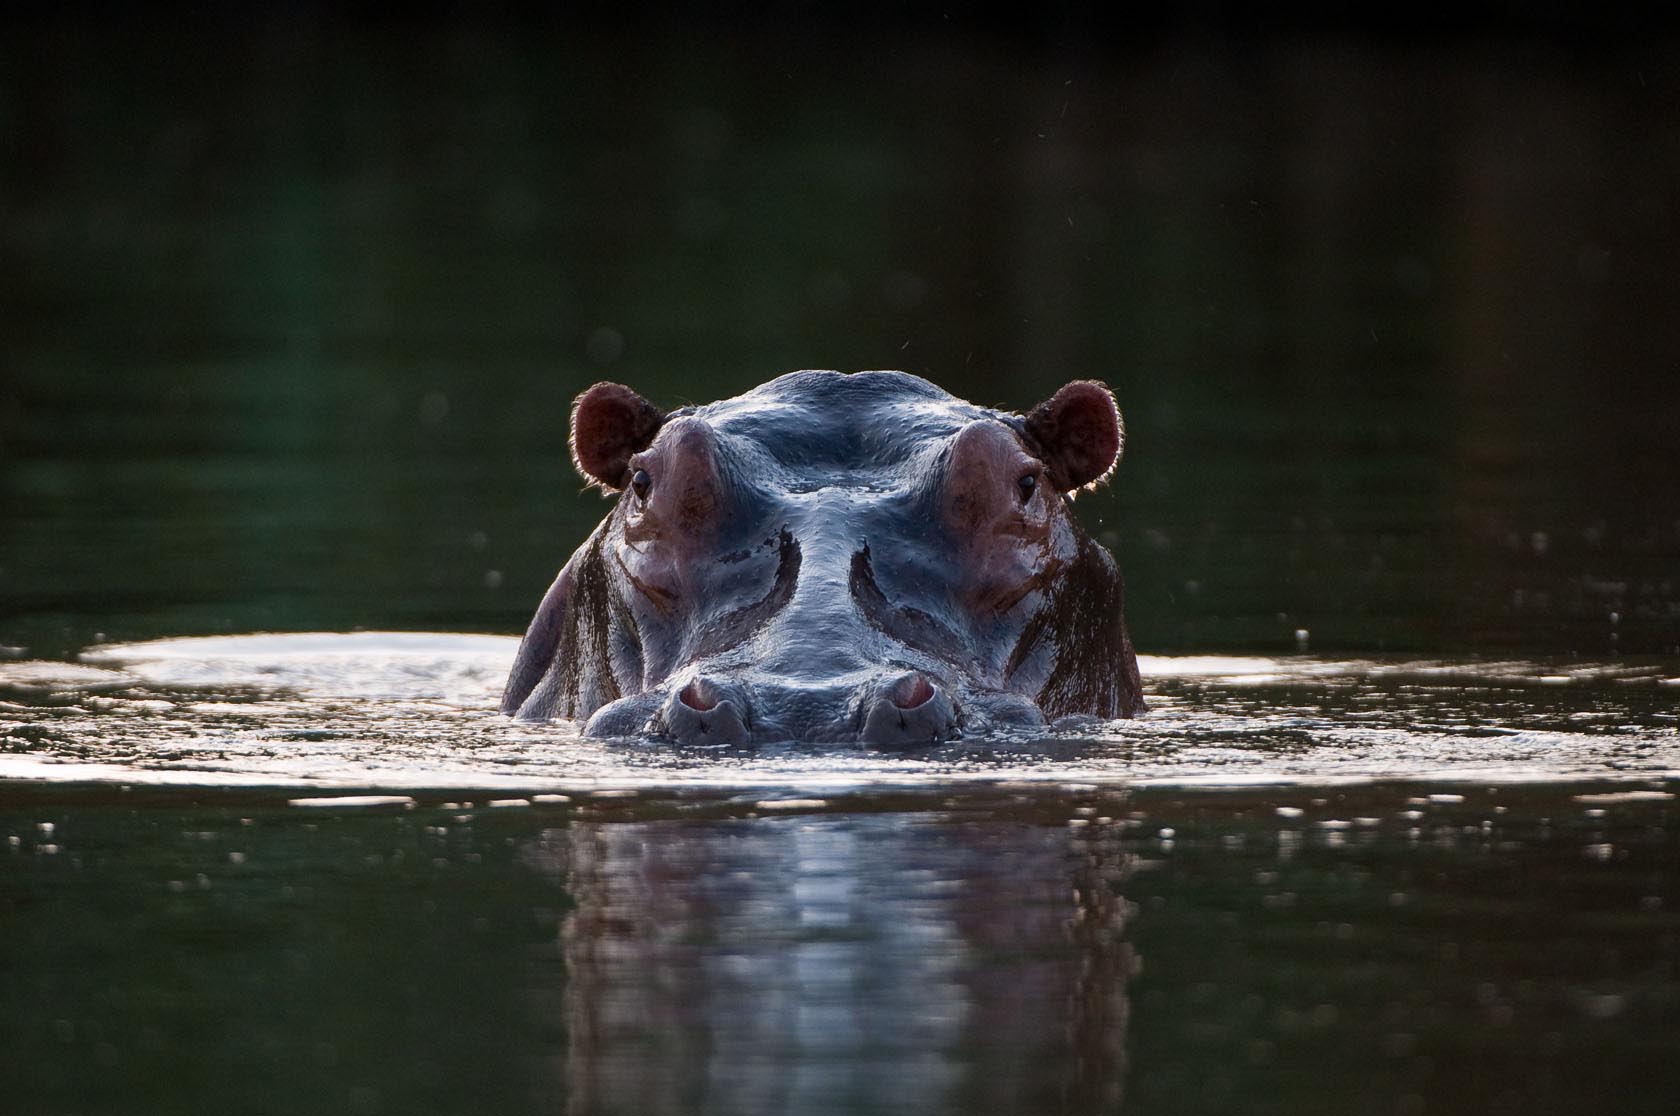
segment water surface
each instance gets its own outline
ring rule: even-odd
[[[1191,786],[1321,784],[1386,779],[1509,782],[1604,778],[1665,778],[1680,772],[1680,661],[1657,658],[1595,662],[1150,656],[1141,660],[1151,712],[1135,721],[1091,722],[1055,733],[969,739],[899,752],[851,746],[677,747],[657,739],[588,740],[569,722],[536,725],[511,721],[494,712],[517,639],[413,633],[322,634],[181,639],[92,649],[76,663],[0,662],[0,723],[8,733],[0,777],[186,784],[515,787],[749,787],[820,791],[1010,779]]]
[[[0,983],[15,1082],[46,1111],[198,1111],[207,1103],[261,1111],[453,1111],[464,1105],[575,1113],[1278,1112],[1568,1112],[1616,1095],[1618,1112],[1666,1111],[1679,1083],[1669,1054],[1680,1039],[1680,728],[1674,661],[1583,663],[1146,657],[1150,716],[1048,736],[975,740],[897,753],[834,746],[680,749],[652,740],[584,741],[570,724],[520,725],[490,712],[515,643],[507,637],[366,633],[171,640],[90,650],[79,662],[0,665],[0,825],[10,844],[0,917],[17,964]]]

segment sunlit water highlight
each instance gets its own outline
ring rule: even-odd
[[[834,745],[702,749],[649,740],[587,741],[569,724],[519,725],[493,711],[517,640],[498,636],[366,632],[282,634],[168,640],[95,648],[73,662],[0,662],[0,778],[235,786],[290,785],[396,788],[500,787],[508,790],[742,788],[815,795],[891,787],[1005,781],[1204,786],[1343,783],[1385,780],[1509,782],[1597,779],[1662,780],[1680,777],[1680,663],[1659,659],[1600,662],[1473,661],[1145,656],[1140,660],[1151,710],[1144,718],[1027,737],[965,739],[948,745],[899,753]]]

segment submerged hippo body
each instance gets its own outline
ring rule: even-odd
[[[1135,656],[1124,624],[1122,581],[1110,553],[1090,539],[1071,514],[1070,495],[1107,477],[1120,454],[1120,417],[1108,389],[1090,380],[1069,384],[1024,417],[972,405],[911,374],[808,372],[786,374],[740,397],[666,414],[621,384],[597,384],[577,399],[572,418],[572,452],[580,473],[619,501],[558,575],[530,623],[508,680],[501,708],[523,719],[569,718],[596,736],[651,734],[689,743],[801,740],[910,744],[1042,723],[1075,714],[1125,718],[1143,710]]]

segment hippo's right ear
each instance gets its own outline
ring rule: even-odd
[[[1060,493],[1093,486],[1106,479],[1117,463],[1123,447],[1124,435],[1122,420],[1113,395],[1105,385],[1095,380],[1069,382],[1026,415],[1024,427],[1046,465],[1050,481]]]
[[[614,383],[602,382],[592,386],[577,398],[572,409],[570,445],[574,462],[579,472],[591,482],[609,491],[618,491],[624,487],[630,458],[650,445],[666,418],[662,411],[630,388]]]

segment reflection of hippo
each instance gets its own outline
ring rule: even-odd
[[[1116,824],[1069,827],[1000,802],[978,823],[953,815],[881,813],[811,815],[775,820],[573,821],[522,847],[522,860],[557,877],[571,903],[562,925],[566,1112],[752,1116],[757,1113],[869,1112],[994,1114],[1119,1112],[1135,953],[1125,938],[1129,906],[1120,889],[1131,868]]]
[[[1066,715],[1130,716],[1143,710],[1136,662],[1123,620],[1122,580],[1109,553],[1090,539],[1069,512],[1069,496],[1106,478],[1121,453],[1121,420],[1109,390],[1094,381],[1071,382],[1023,418],[963,402],[920,378],[899,372],[788,374],[735,399],[665,414],[627,387],[598,383],[577,399],[572,418],[572,448],[579,472],[608,492],[622,492],[617,505],[562,570],[530,623],[507,683],[502,709],[526,719],[585,719],[589,735],[659,734],[685,742],[725,744],[753,740],[863,740],[878,744],[929,742],[998,726],[1031,726]]]

